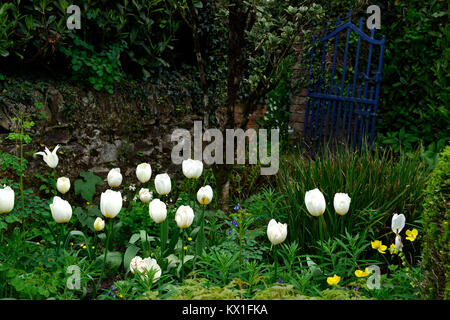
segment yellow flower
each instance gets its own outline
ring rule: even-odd
[[[92,249],[95,249],[95,246],[92,246]]]
[[[119,298],[123,298],[123,295],[121,294],[119,294]]]
[[[405,238],[411,241],[411,242],[415,240],[416,239],[418,235],[418,231],[417,229],[413,229],[411,232],[411,230],[407,230],[406,233],[407,237]]]
[[[38,242],[36,242],[36,245],[40,245],[40,243]]]
[[[184,250],[187,250],[189,248],[186,246],[184,246]]]
[[[359,278],[363,277],[367,277],[370,273],[368,270],[367,266],[364,271],[360,270],[355,270],[355,275]]]
[[[372,242],[371,243],[373,249],[377,249],[380,253],[384,254],[387,248],[387,246],[382,244],[383,243],[379,240],[376,240]]]
[[[192,241],[192,238],[190,237],[188,237],[188,241]]]
[[[341,278],[341,277],[336,275],[335,273],[333,277],[328,277],[327,279],[327,283],[330,285],[337,285],[339,282]]]
[[[70,245],[73,246],[75,244],[72,242],[70,242]]]

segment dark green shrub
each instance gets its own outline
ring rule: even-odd
[[[382,18],[382,26],[381,33],[386,36],[386,43],[380,99],[379,118],[378,126],[380,134],[379,141],[396,149],[409,150],[421,141],[427,147],[427,151],[437,153],[441,152],[449,138],[450,125],[449,116],[448,80],[449,76],[448,65],[449,57],[448,42],[450,34],[450,29],[447,23],[448,19],[448,2],[437,0],[427,1],[411,0],[409,1],[383,1],[381,6]]]
[[[425,290],[427,297],[435,299],[450,299],[450,234],[448,225],[450,217],[450,207],[449,203],[450,195],[450,146],[447,146],[441,155],[439,162],[427,184],[425,191],[422,219],[425,232],[423,244],[423,269],[425,277]]]

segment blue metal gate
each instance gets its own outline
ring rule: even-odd
[[[335,29],[329,33],[326,27],[323,37],[313,36],[313,46],[309,53],[310,60],[303,140],[314,150],[322,144],[346,143],[354,148],[360,149],[363,142],[372,145],[374,137],[376,117],[381,78],[385,37],[380,40],[375,39],[375,29],[370,29],[370,35],[366,35],[363,31],[363,21],[361,17],[358,27],[351,22],[351,10],[346,21],[342,22],[338,18]],[[330,45],[334,50],[329,50]]]

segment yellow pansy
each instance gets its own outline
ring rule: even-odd
[[[407,237],[405,238],[408,240],[413,241],[417,238],[418,234],[418,230],[416,229],[412,229],[414,230],[407,230],[406,233]]]
[[[337,285],[340,281],[341,277],[335,274],[334,275],[333,277],[328,277],[327,279],[327,283],[330,285]]]
[[[387,246],[382,244],[383,243],[379,240],[374,240],[376,241],[371,242],[372,248],[377,250],[381,253],[384,254],[387,249]]]
[[[368,277],[366,276],[370,275],[370,271],[369,273],[367,266],[364,271],[360,270],[355,270],[355,275],[359,278],[364,277]]]

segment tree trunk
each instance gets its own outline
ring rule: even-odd
[[[216,208],[221,210],[225,212],[228,212],[230,208],[229,204],[230,186],[230,177],[232,166],[224,164],[222,165],[213,165],[213,172],[216,180],[217,196],[217,204]]]

